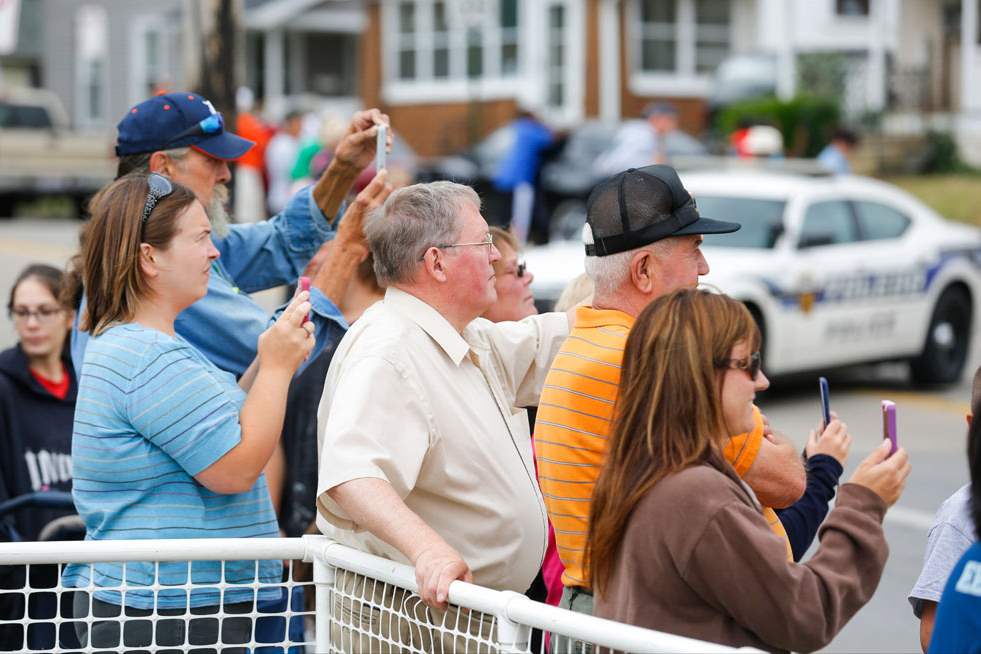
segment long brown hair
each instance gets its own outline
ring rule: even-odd
[[[165,251],[176,234],[178,218],[196,198],[187,187],[172,182],[173,192],[158,201],[146,223],[142,224],[141,217],[148,193],[147,175],[131,174],[117,180],[100,191],[90,202],[91,220],[85,227],[81,252],[75,263],[80,266],[87,302],[79,327],[97,336],[113,323],[132,319],[137,301],[147,295],[149,288],[140,266],[141,242]]]
[[[753,351],[759,347],[760,335],[751,315],[742,304],[726,296],[706,291],[681,290],[657,299],[642,312],[632,328],[624,352],[620,389],[614,412],[607,458],[598,478],[591,505],[586,556],[591,586],[598,593],[604,593],[615,568],[619,547],[631,513],[647,492],[665,476],[722,454],[719,441],[728,433],[721,408],[721,368],[736,344],[746,340]]]

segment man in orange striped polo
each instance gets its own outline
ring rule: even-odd
[[[578,307],[575,326],[553,362],[541,396],[535,430],[539,480],[564,566],[562,607],[591,614],[593,601],[582,559],[593,487],[606,454],[608,432],[618,390],[623,349],[636,316],[654,299],[680,288],[693,288],[710,269],[700,249],[702,235],[735,232],[741,225],[701,217],[673,168],[659,164],[622,172],[599,185],[589,196],[584,237],[586,245],[586,271],[596,286],[592,306]],[[803,495],[805,479],[803,468],[793,445],[767,431],[757,409],[757,425],[753,432],[732,437],[724,453],[739,475],[754,489],[763,506],[787,507]],[[763,510],[774,531],[786,538],[782,525],[771,508]]]

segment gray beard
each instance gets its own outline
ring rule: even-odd
[[[212,199],[209,205],[206,209],[206,212],[212,227],[213,235],[218,238],[223,238],[229,234],[229,218],[227,208],[228,197],[229,195],[228,188],[224,185],[216,185],[213,194]]]

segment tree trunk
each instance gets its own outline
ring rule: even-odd
[[[241,0],[198,0],[192,4],[196,5],[201,27],[200,66],[196,90],[224,114],[226,125],[234,125],[235,101],[235,93],[239,83],[237,79],[238,59],[241,55],[242,36],[240,21],[242,13]]]

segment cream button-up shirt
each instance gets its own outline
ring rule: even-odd
[[[317,493],[318,525],[322,532],[344,544],[408,564],[403,554],[353,523],[325,491],[357,478],[378,478],[389,482],[407,505],[463,556],[471,569],[475,583],[495,589],[525,592],[541,566],[547,540],[546,512],[536,479],[526,410],[513,408],[536,405],[550,364],[569,331],[565,313],[535,315],[519,322],[492,323],[483,319],[474,320],[460,334],[430,305],[399,289],[388,289],[384,299],[367,310],[345,335],[333,356],[318,413],[319,484]]]

